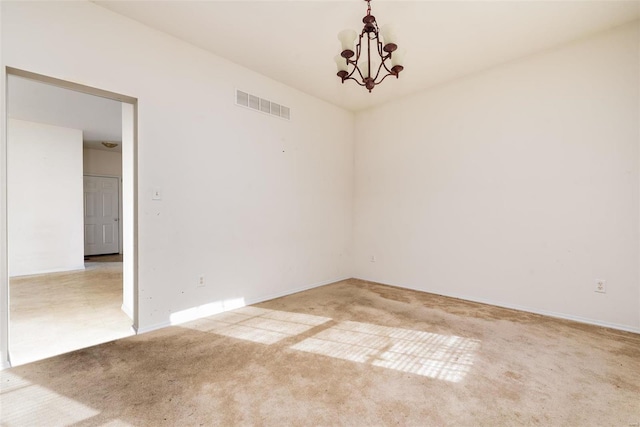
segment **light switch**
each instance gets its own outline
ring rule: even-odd
[[[160,188],[159,187],[155,187],[153,190],[152,195],[152,200],[162,200],[162,192]]]

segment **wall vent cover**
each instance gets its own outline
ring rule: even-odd
[[[288,120],[290,120],[290,108],[265,99],[259,97],[240,90],[236,90],[236,105],[244,107]]]

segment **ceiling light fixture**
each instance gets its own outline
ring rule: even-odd
[[[370,0],[365,0],[367,4],[367,15],[362,19],[364,26],[354,50],[354,43],[358,33],[350,29],[343,30],[337,35],[342,45],[342,52],[334,58],[338,68],[338,75],[344,84],[344,80],[354,80],[358,85],[366,87],[369,92],[386,78],[391,75],[397,78],[403,69],[404,50],[398,50],[394,28],[388,24],[379,29],[375,18],[371,13]],[[366,41],[363,53],[363,37]],[[361,57],[363,61],[359,64]],[[349,71],[350,66],[354,67]],[[372,53],[372,43],[374,44]],[[353,75],[357,72],[357,76]],[[350,59],[355,56],[355,59]]]
[[[118,146],[118,143],[108,142],[102,142],[101,144],[106,147],[112,149],[110,148],[114,148]]]

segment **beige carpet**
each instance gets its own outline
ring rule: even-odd
[[[640,422],[640,335],[612,330],[358,281],[349,280],[178,326],[93,347],[1,372],[2,426],[104,425],[167,426],[251,425],[306,426],[327,425],[487,426],[518,425],[569,426],[635,426]]]
[[[14,366],[26,363],[132,335],[131,321],[121,309],[122,303],[122,262],[86,262],[83,270],[17,277],[10,278],[10,339],[11,359]]]

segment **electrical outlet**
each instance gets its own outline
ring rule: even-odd
[[[598,293],[606,293],[606,282],[605,280],[597,279],[595,282],[595,287],[594,291]]]
[[[198,279],[197,287],[204,287],[205,285],[205,277],[204,275],[200,275]]]
[[[370,258],[370,262],[375,263],[376,261],[376,257],[375,255],[371,255]]]

